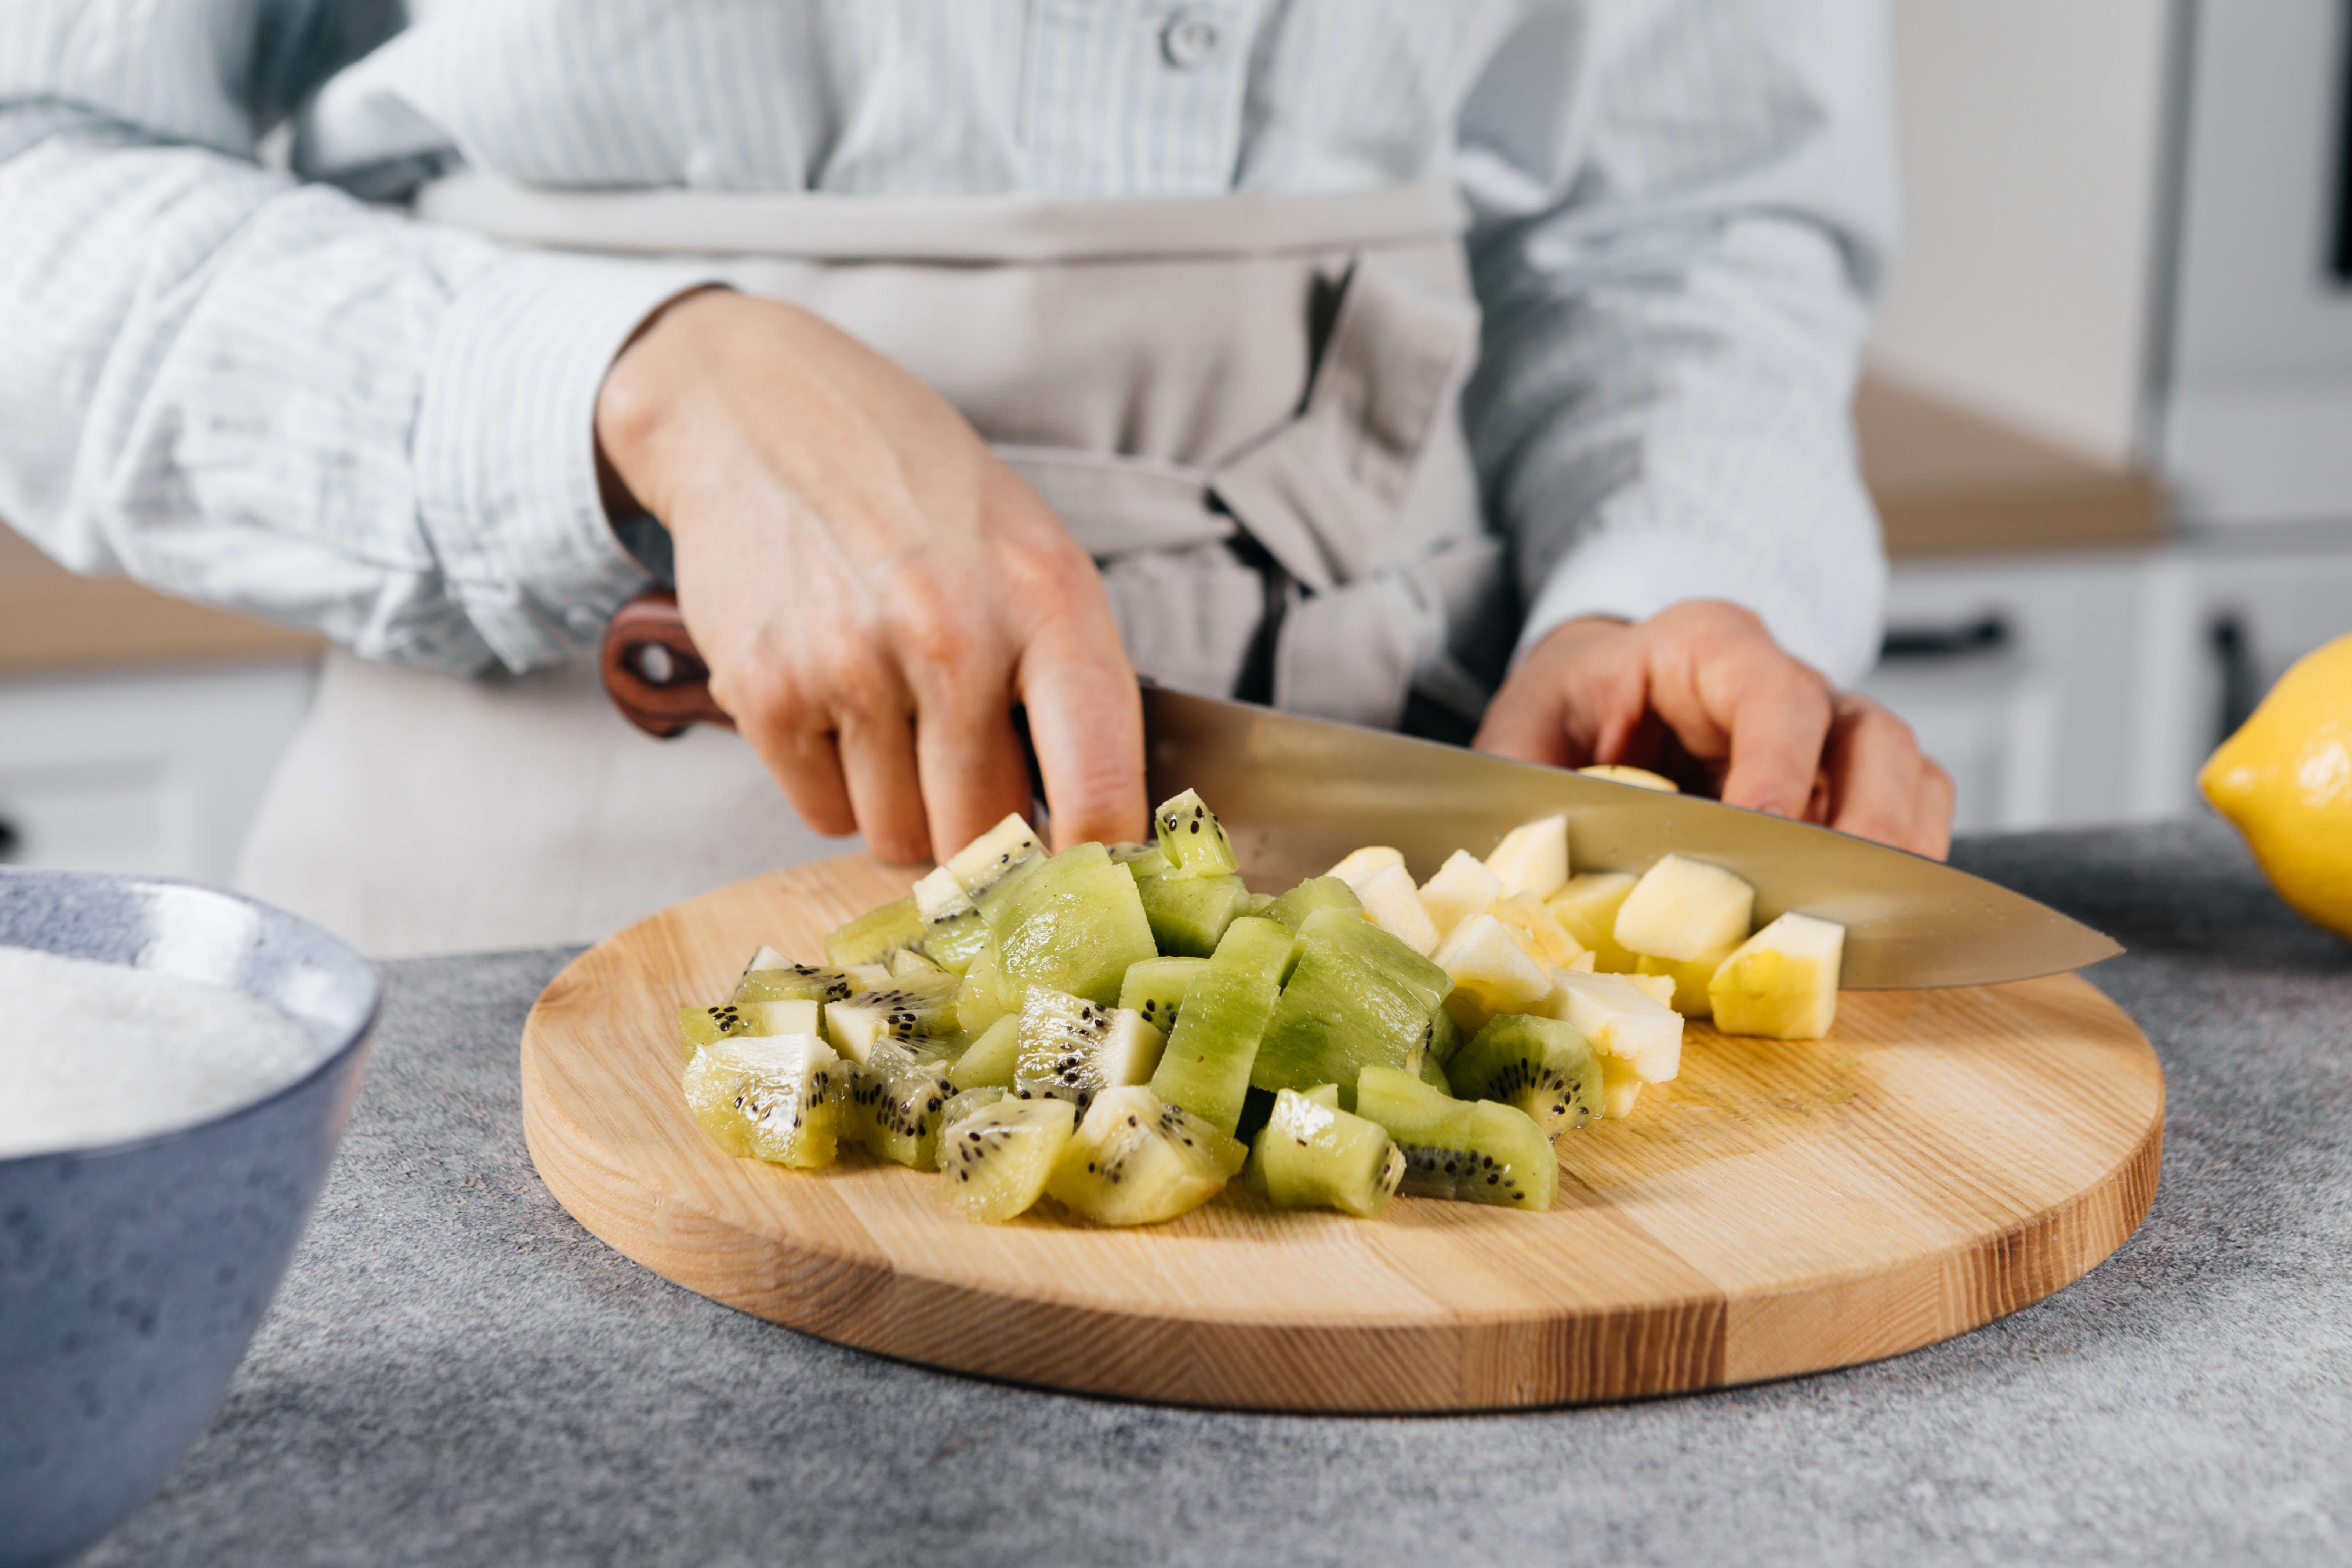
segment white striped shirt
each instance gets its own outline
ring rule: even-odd
[[[322,630],[367,655],[469,671],[561,659],[646,580],[602,515],[593,468],[593,401],[616,347],[654,306],[698,276],[669,264],[513,249],[377,206],[458,165],[536,186],[1094,198],[1352,190],[1439,178],[1463,192],[1486,330],[1463,409],[1493,519],[1511,538],[1533,635],[1576,613],[1642,616],[1696,595],[1748,603],[1796,654],[1848,680],[1872,659],[1885,573],[1845,410],[1868,310],[1888,267],[1895,222],[1885,21],[1875,0],[0,0],[0,513],[62,561]],[[290,168],[264,167],[262,135],[290,121]]]

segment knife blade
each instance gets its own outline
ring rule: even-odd
[[[1792,909],[1846,927],[1842,986],[1847,989],[1915,989],[1993,984],[2076,969],[2122,952],[2113,939],[2021,895],[1937,861],[1829,829],[1693,796],[1671,795],[1415,739],[1150,687],[1144,692],[1149,794],[1156,801],[1192,787],[1218,814],[1254,886],[1276,889],[1325,871],[1349,851],[1373,843],[1400,849],[1417,880],[1426,879],[1456,848],[1483,856],[1513,826],[1559,811],[1568,814],[1572,869],[1643,871],[1669,851],[1715,862],[1757,887],[1757,925]]]

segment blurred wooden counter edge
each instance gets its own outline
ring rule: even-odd
[[[2128,547],[2156,542],[2166,531],[2165,495],[2152,474],[2108,467],[1884,378],[1864,377],[1853,404],[1861,467],[1882,517],[1889,554],[1898,562],[1945,556]],[[0,527],[0,675],[309,657],[323,646],[318,637],[148,590],[120,577],[81,577],[67,573],[18,537]]]

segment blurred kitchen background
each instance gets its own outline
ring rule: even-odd
[[[2352,0],[1895,0],[1907,246],[1855,408],[1864,467],[1882,512],[1895,572],[1885,658],[1868,689],[1905,715],[1956,778],[1963,832],[2163,818],[2196,812],[2195,768],[2293,659],[2352,625]],[[308,704],[316,646],[303,637],[146,593],[125,582],[71,578],[0,528],[0,859],[225,879],[274,762]]]

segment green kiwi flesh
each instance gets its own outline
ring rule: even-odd
[[[944,1054],[927,1045],[908,1046],[887,1040],[877,1043],[863,1062],[854,1065],[856,1079],[850,1100],[856,1134],[875,1157],[920,1169],[933,1169],[941,1111],[955,1091],[946,1076],[949,1064]]]
[[[957,1001],[957,1024],[965,1036],[978,1037],[1002,1018],[1017,1015],[1022,987],[1003,973],[992,942],[984,944],[965,973]]]
[[[1566,1021],[1519,1015],[1499,1015],[1489,1021],[1447,1066],[1447,1076],[1461,1097],[1498,1101],[1526,1112],[1549,1139],[1582,1126],[1601,1116],[1602,1074],[1598,1058],[1581,1031]]]
[[[1451,980],[1445,972],[1379,927],[1343,909],[1327,908],[1307,915],[1298,930],[1293,966],[1257,1053],[1249,1081],[1264,1089],[1303,1089],[1328,1081],[1351,1087],[1368,1064],[1415,1072],[1428,1055]]]
[[[1024,819],[1013,813],[950,857],[941,868],[976,902],[1015,868],[1032,859],[1044,857],[1045,849]]]
[[[732,1002],[713,1006],[691,1006],[679,1009],[679,1036],[684,1053],[690,1058],[698,1048],[731,1037],[767,1037],[795,1033],[816,1033],[821,1005],[811,998],[760,1002]]]
[[[1276,1206],[1287,1208],[1326,1207],[1360,1217],[1377,1217],[1396,1191],[1405,1171],[1405,1159],[1384,1127],[1336,1107],[1337,1085],[1330,1088],[1332,1102],[1291,1089],[1279,1090],[1268,1124],[1258,1133],[1253,1151],[1254,1187]]]
[[[1030,1208],[1044,1193],[1048,1180],[1076,1130],[1076,1108],[1065,1100],[1020,1100],[1005,1098],[985,1105],[968,1105],[943,1125],[937,1154],[943,1198],[967,1217],[986,1223],[1004,1223]]]
[[[1361,913],[1362,903],[1347,883],[1335,877],[1310,878],[1273,900],[1264,914],[1296,932],[1307,916],[1324,908],[1339,908],[1352,913]]]
[[[1019,1015],[1009,1014],[996,1020],[956,1058],[947,1074],[951,1086],[961,1092],[988,1088],[1009,1090],[1014,1086],[1019,1038]]]
[[[887,1040],[904,1043],[919,1039],[944,1039],[955,1036],[960,1026],[960,981],[942,972],[936,974],[909,973],[896,977],[888,988],[857,994],[848,1000],[826,1005],[824,1027],[828,1043],[843,1057],[863,1063],[875,1042]]]
[[[1376,1066],[1365,1068],[1357,1086],[1355,1113],[1382,1125],[1403,1153],[1406,1165],[1400,1190],[1410,1195],[1446,1198],[1532,1210],[1549,1209],[1556,1194],[1559,1165],[1549,1142],[1525,1112],[1494,1101],[1450,1100],[1409,1074]]]
[[[1165,955],[1208,957],[1248,898],[1248,889],[1237,875],[1183,877],[1171,875],[1138,879],[1137,890],[1158,950]]]
[[[856,987],[849,975],[841,969],[781,963],[745,972],[729,1000],[735,1003],[809,1000],[823,1002],[848,999]]]
[[[1179,877],[1206,877],[1238,873],[1240,867],[1224,830],[1196,792],[1189,789],[1161,804],[1154,812],[1154,826],[1160,852],[1173,868],[1170,874]]]
[[[1104,1089],[1148,1082],[1160,1059],[1165,1037],[1133,1011],[1108,1006],[1041,985],[1025,990],[1019,1016],[1014,1091],[1024,1098],[1054,1097],[1068,1100],[1083,1108]]]
[[[925,935],[923,923],[911,895],[874,909],[834,930],[824,939],[828,963],[839,967],[884,963],[893,952],[919,944]]]
[[[1123,977],[1118,1002],[1118,1006],[1135,1010],[1144,1020],[1165,1032],[1173,1028],[1191,986],[1209,965],[1207,957],[1158,957],[1131,965]]]
[[[1294,941],[1289,930],[1269,920],[1244,916],[1234,921],[1187,994],[1150,1085],[1162,1102],[1181,1106],[1229,1136],[1236,1131],[1261,1039],[1280,999],[1280,976]]]
[[[1123,974],[1132,963],[1159,955],[1135,882],[1125,869],[1112,863],[1100,844],[1084,844],[1050,858],[1034,858],[1017,867],[980,899],[1003,973],[1022,984],[1045,986],[1108,1006],[1115,1005]]]
[[[682,1089],[691,1116],[719,1146],[735,1155],[802,1168],[829,1164],[835,1157],[849,1085],[843,1062],[813,1033],[725,1039],[698,1049],[684,1069]]]
[[[1046,1193],[1076,1215],[1098,1226],[1127,1226],[1160,1223],[1189,1211],[1212,1198],[1242,1166],[1247,1155],[1244,1147],[1186,1110],[1163,1105],[1146,1087],[1110,1088],[1097,1095],[1048,1177]]]

